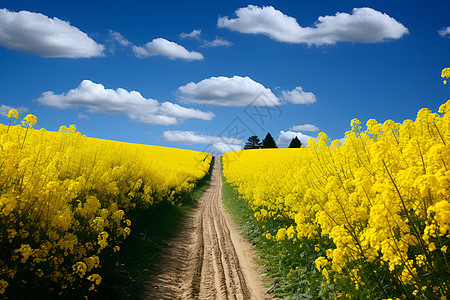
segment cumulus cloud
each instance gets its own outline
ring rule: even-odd
[[[220,76],[205,79],[197,83],[191,82],[178,88],[180,100],[184,102],[220,106],[245,106],[249,105],[262,106],[273,106],[281,104],[280,100],[274,95],[270,89],[265,87],[261,84],[252,80],[251,78],[238,76],[228,77]]]
[[[191,131],[165,131],[162,136],[164,140],[169,142],[187,145],[198,144],[205,144],[209,145],[205,151],[209,152],[215,156],[219,156],[226,152],[238,151],[242,149],[244,144],[243,140],[233,138],[216,136],[211,136],[199,134],[195,132]]]
[[[209,149],[209,152],[215,156],[220,156],[225,153],[228,152],[230,152],[242,150],[243,146],[242,145],[238,145],[222,143],[215,143],[211,145]]]
[[[333,16],[322,16],[318,18],[313,27],[304,27],[300,26],[295,18],[288,16],[271,6],[258,7],[250,4],[249,6],[240,8],[235,11],[237,18],[221,17],[218,20],[218,27],[249,34],[261,34],[266,35],[277,41],[289,43],[305,43],[309,45],[320,45],[335,44],[339,42],[375,43],[399,38],[408,33],[408,29],[403,25],[388,15],[367,7],[353,9],[352,14],[338,12]]]
[[[97,43],[86,34],[70,24],[57,18],[50,18],[42,14],[27,11],[13,12],[6,9],[0,9],[0,45],[9,49],[45,57],[87,58],[94,57],[103,56],[104,46]]]
[[[29,111],[29,109],[25,107],[14,107],[2,104],[1,106],[0,104],[0,116],[6,117],[8,113],[11,109],[16,109],[20,115],[21,114]]]
[[[181,33],[180,36],[183,39],[187,39],[185,38],[200,40],[201,30],[194,29],[191,33],[185,34],[187,33]]]
[[[215,115],[211,112],[204,112],[197,109],[183,107],[179,105],[168,102],[161,103],[156,100],[148,98],[144,98],[139,92],[135,91],[130,92],[122,88],[115,89],[106,89],[102,84],[98,84],[88,80],[83,80],[77,88],[69,90],[68,93],[56,94],[51,91],[44,92],[36,101],[43,105],[59,109],[65,109],[81,107],[87,108],[88,112],[112,115],[123,113],[133,120],[148,124],[168,125],[177,124],[180,120],[193,118],[205,120],[211,120]]]
[[[308,124],[304,124],[302,125],[295,125],[289,130],[298,131],[302,131],[315,132],[319,131],[319,127],[315,126],[317,125]]]
[[[199,60],[203,60],[204,58],[202,54],[198,52],[193,51],[189,51],[182,46],[174,42],[169,41],[163,38],[156,38],[142,46],[132,46],[134,52],[137,57],[142,58],[152,56],[165,56],[172,60],[176,59],[180,59],[188,61]]]
[[[307,140],[310,136],[304,134],[300,132],[286,131],[280,131],[279,137],[277,141],[277,144],[280,146],[288,146],[293,138],[297,136],[297,137],[301,142],[303,146],[307,146]]]
[[[450,38],[450,26],[442,28],[439,30],[438,29],[438,34],[442,37],[446,37]]]
[[[192,131],[165,131],[163,134],[163,139],[166,141],[176,143],[189,145],[196,144],[213,144],[217,143],[230,144],[236,144],[240,145],[245,143],[242,140],[233,138],[216,136],[211,136],[198,134]]]
[[[294,104],[311,104],[316,102],[316,98],[314,94],[311,92],[307,92],[303,91],[302,87],[298,85],[294,90],[290,91],[282,91],[282,97],[284,100]]]
[[[231,46],[234,44],[229,41],[219,37],[215,37],[217,38],[211,41],[204,41],[204,44],[201,45],[201,47],[212,47],[210,48],[217,47],[226,47]]]

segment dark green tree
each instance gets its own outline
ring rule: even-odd
[[[301,148],[302,144],[300,140],[299,140],[297,136],[295,136],[291,141],[289,147],[290,148]]]
[[[259,138],[256,136],[252,136],[250,137],[249,137],[247,142],[245,143],[244,150],[249,149],[257,149],[261,148],[261,144]]]
[[[264,139],[263,138],[262,144],[262,148],[278,148],[278,147],[275,142],[273,138],[270,133],[269,131]]]

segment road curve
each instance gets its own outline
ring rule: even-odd
[[[259,300],[272,299],[265,291],[261,275],[258,271],[259,268],[254,261],[255,254],[249,243],[244,240],[222,204],[221,189],[220,160],[216,158],[212,174],[210,186],[198,201],[197,206],[187,217],[181,226],[178,234],[171,242],[172,246],[162,258],[157,267],[161,271],[147,285],[144,299],[255,299]]]

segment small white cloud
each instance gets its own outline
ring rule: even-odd
[[[281,104],[280,100],[274,95],[270,89],[265,87],[261,84],[252,80],[251,78],[238,76],[228,77],[220,76],[205,79],[197,83],[191,82],[178,88],[180,100],[184,102],[220,106],[245,106],[249,105],[260,106],[275,106]]]
[[[202,54],[198,52],[193,51],[189,51],[182,46],[174,42],[172,42],[162,38],[157,38],[141,47],[137,46],[133,46],[133,50],[136,56],[140,58],[148,57],[153,56],[163,56],[167,57],[172,60],[176,59],[180,59],[188,61],[203,60],[204,58]]]
[[[1,106],[0,104],[0,116],[6,117],[8,113],[11,109],[16,109],[20,115],[21,114],[29,111],[29,109],[25,107],[14,107],[2,104]]]
[[[70,58],[86,58],[103,56],[104,46],[97,43],[86,34],[70,24],[57,18],[50,18],[42,14],[27,11],[13,12],[6,9],[0,9],[0,45],[9,49],[45,57],[59,58],[63,57]]]
[[[218,19],[218,27],[249,34],[261,34],[266,35],[275,40],[288,43],[305,43],[309,45],[320,45],[335,44],[339,42],[375,43],[393,39],[398,39],[408,33],[408,29],[393,18],[386,14],[367,7],[353,9],[352,14],[338,12],[333,16],[322,16],[314,23],[314,27],[301,27],[295,18],[288,16],[271,6],[257,7],[259,6],[250,5],[246,7],[240,8],[235,11],[237,18],[222,17]]]
[[[90,120],[90,118],[86,115],[80,112],[79,112],[77,116],[78,119],[86,120]]]
[[[168,102],[161,103],[151,98],[145,99],[139,92],[135,91],[128,92],[127,90],[120,88],[116,90],[111,89],[107,89],[101,84],[96,84],[89,80],[83,80],[77,88],[69,90],[67,93],[57,94],[50,91],[44,92],[36,101],[43,105],[60,109],[66,109],[80,107],[88,108],[88,112],[112,115],[123,113],[127,115],[130,119],[147,124],[170,125],[176,124],[185,119],[195,118],[205,120],[210,120],[214,118],[213,112],[204,112],[197,109],[183,107],[179,105]]]
[[[195,144],[215,144],[219,143],[224,144],[238,144],[240,145],[245,143],[242,140],[233,138],[216,136],[211,136],[198,134],[192,131],[165,131],[163,134],[163,140],[174,143],[190,145]]]
[[[290,102],[294,104],[311,104],[316,102],[316,98],[314,94],[311,92],[307,92],[303,91],[302,87],[298,85],[294,90],[290,91],[282,91],[282,98],[286,101]]]
[[[307,141],[310,136],[304,134],[300,132],[286,131],[280,131],[279,137],[277,141],[277,144],[280,146],[288,146],[294,137],[296,137],[301,141],[302,145],[306,147],[308,143],[307,142]]]
[[[298,131],[302,131],[315,132],[319,131],[319,127],[315,126],[317,125],[308,124],[304,124],[302,125],[295,125],[289,130]]]
[[[187,33],[181,33],[180,36],[183,39],[189,38],[190,39],[200,40],[201,30],[194,29],[191,33],[185,34]]]
[[[442,37],[446,37],[450,38],[450,26],[442,28],[439,30],[438,29],[438,34]]]
[[[207,144],[208,146],[206,150],[204,150],[208,152],[215,156],[219,156],[226,152],[238,151],[242,149],[244,144],[242,140],[233,138],[216,136],[210,136],[206,135],[198,134],[192,131],[165,131],[162,136],[164,140],[169,142],[187,145],[198,144]]]
[[[242,145],[238,145],[222,143],[213,143],[208,150],[212,155],[216,156],[220,156],[223,154],[227,152],[231,152],[238,151],[243,149],[243,147]]]
[[[217,37],[215,37],[217,38],[211,41],[204,41],[204,44],[200,46],[202,47],[226,47],[234,45],[231,42],[221,38]]]
[[[110,30],[109,31],[109,35],[111,40],[114,41],[118,43],[122,46],[126,47],[132,45],[131,42],[126,39],[123,35],[118,32],[117,32]]]

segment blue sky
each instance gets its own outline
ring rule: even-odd
[[[440,78],[442,68],[450,66],[450,1],[262,1],[254,2],[232,1],[37,1],[3,0],[0,4],[0,118],[11,108],[18,108],[22,118],[30,112],[38,117],[37,127],[55,131],[62,125],[76,124],[81,133],[91,137],[215,152],[238,149],[251,134],[263,138],[269,130],[282,148],[296,135],[303,141],[323,131],[332,139],[342,138],[350,126],[350,120],[356,117],[364,123],[371,117],[379,121],[413,119],[420,108],[427,107],[434,111],[448,99],[449,91]]]

